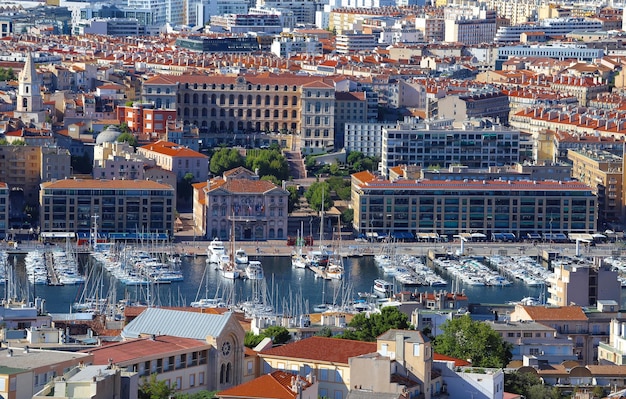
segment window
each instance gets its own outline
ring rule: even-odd
[[[204,383],[205,376],[204,372],[200,372],[198,375],[198,384],[200,385],[204,385],[205,381]]]
[[[181,377],[177,377],[176,380],[176,387],[174,388],[178,389],[182,389],[182,375]]]
[[[253,363],[252,361],[248,361],[247,364],[247,375],[251,375],[253,372]]]
[[[195,374],[190,374],[189,377],[189,387],[194,387],[195,385]]]

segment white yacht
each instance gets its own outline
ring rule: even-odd
[[[238,264],[247,264],[249,261],[248,255],[242,247],[235,252],[235,262]]]
[[[262,265],[260,261],[252,260],[247,265],[245,269],[245,272],[248,279],[253,280],[259,280],[264,278],[264,271]]]
[[[218,263],[218,267],[220,270],[223,277],[230,279],[236,279],[240,277],[239,269],[236,266],[236,265],[228,255],[224,254]]]
[[[226,250],[223,242],[216,238],[208,245],[207,252],[207,262],[219,264],[222,258],[222,256],[226,254]]]
[[[393,290],[394,292],[393,283],[380,279],[375,279],[374,282],[373,290],[376,295],[386,298],[393,296]]]

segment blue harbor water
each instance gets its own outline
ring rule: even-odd
[[[53,313],[69,313],[73,303],[79,301],[82,296],[105,298],[114,293],[117,299],[128,299],[133,302],[149,302],[157,306],[189,306],[191,302],[200,298],[212,298],[219,297],[230,303],[236,303],[257,298],[263,294],[275,309],[293,314],[312,311],[313,307],[320,303],[341,303],[358,298],[358,293],[371,293],[374,279],[381,278],[392,281],[393,277],[385,276],[382,270],[376,265],[372,256],[367,256],[344,259],[345,275],[343,281],[318,279],[310,270],[292,268],[290,257],[260,257],[265,273],[265,284],[250,280],[229,280],[222,277],[213,265],[208,265],[205,257],[184,257],[180,266],[184,276],[184,281],[148,286],[124,286],[104,271],[99,279],[90,278],[100,284],[87,282],[87,290],[81,285],[52,286],[28,284],[24,264],[24,256],[10,256],[9,261],[15,271],[14,289],[23,298],[43,297],[46,301],[46,311]],[[518,301],[525,297],[540,297],[543,287],[529,287],[516,280],[511,286],[504,287],[488,286],[469,286],[459,285],[459,290],[463,290],[471,303],[482,303],[501,304],[510,301]],[[82,274],[94,276],[100,275],[101,267],[85,255],[81,260]],[[441,274],[449,281],[446,287],[405,287],[404,290],[426,292],[437,290],[452,291],[453,283],[449,275]],[[0,286],[0,291],[5,298],[5,286]],[[402,289],[396,285],[396,291]]]

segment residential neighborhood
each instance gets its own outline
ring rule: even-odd
[[[0,10],[0,398],[249,399],[543,399],[626,398],[626,234],[626,96],[625,3],[616,1],[298,0],[107,0],[2,0]]]

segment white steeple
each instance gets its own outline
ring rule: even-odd
[[[41,80],[37,72],[32,58],[32,54],[28,52],[24,66],[18,77],[18,84],[17,104],[15,117],[20,118],[26,123],[31,122],[39,125],[45,121],[45,113],[43,107],[43,101],[41,93]]]

